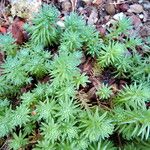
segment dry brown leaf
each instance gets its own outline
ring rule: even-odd
[[[94,97],[96,92],[96,87],[92,87],[87,93],[89,98],[90,98],[90,99]]]
[[[88,71],[92,69],[92,64],[91,66],[92,62],[91,58],[88,58],[86,62],[83,66],[83,72],[90,72]]]
[[[88,109],[92,104],[88,103],[90,102],[90,98],[88,94],[83,91],[79,91],[77,95],[77,98],[80,103],[81,103],[81,107],[86,108],[84,109]]]
[[[16,18],[12,24],[9,29],[13,36],[16,40],[17,45],[18,44],[22,44],[25,40],[25,36],[23,31],[23,27],[24,21],[20,20],[22,19]]]

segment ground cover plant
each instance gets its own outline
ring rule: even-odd
[[[108,30],[107,35],[102,37],[96,29],[92,26],[87,25],[84,19],[76,13],[71,13],[65,18],[63,27],[57,24],[59,20],[59,12],[55,6],[44,4],[32,20],[32,24],[27,23],[23,26],[29,35],[28,41],[22,45],[18,46],[10,33],[0,35],[0,49],[5,52],[5,60],[1,65],[2,73],[0,77],[0,136],[2,143],[7,139],[9,149],[15,150],[22,149],[45,150],[115,150],[119,149],[128,150],[148,150],[150,147],[150,112],[149,108],[150,96],[150,66],[149,45],[136,35],[131,35],[130,31],[133,27],[130,19],[125,17],[114,22]],[[119,82],[122,78],[126,81],[123,86],[116,88],[108,81],[101,80],[101,76],[110,69],[110,76]],[[83,67],[87,65],[85,59],[91,59],[92,75]],[[140,51],[136,50],[138,46],[147,45]],[[96,85],[93,80],[96,80]]]

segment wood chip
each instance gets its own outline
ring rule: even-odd
[[[103,4],[103,0],[94,0],[92,3],[96,5],[102,5]]]

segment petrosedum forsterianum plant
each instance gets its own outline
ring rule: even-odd
[[[77,66],[81,63],[82,53],[78,51],[72,52],[74,53],[69,53],[66,51],[67,52],[61,51],[60,51],[59,55],[56,55],[53,60],[50,67],[50,74],[53,79],[52,81],[53,81],[54,86],[60,85],[58,86],[65,84],[65,83],[74,82],[76,75],[77,77],[80,73],[80,71],[78,67]]]
[[[102,87],[99,87],[96,93],[96,94],[99,98],[103,100],[103,99],[107,99],[110,98],[113,93],[111,88],[112,87],[107,84],[104,84],[104,83],[100,86]]]
[[[131,73],[131,77],[132,79],[137,81],[138,83],[141,79],[143,82],[149,82],[150,80],[150,57],[146,57],[143,59],[141,58],[138,65],[135,67],[133,69]]]
[[[72,12],[70,15],[65,18],[65,26],[68,30],[72,30],[71,31],[80,33],[81,32],[82,33],[84,31],[82,31],[84,28],[86,24],[86,22],[83,18],[82,16],[77,15],[77,14]]]
[[[128,35],[130,30],[133,28],[131,19],[128,18],[124,16],[120,18],[119,19],[119,20],[114,22],[112,28],[110,28],[108,29],[109,33],[107,36],[108,38],[107,37],[108,41],[110,39],[117,38],[121,35],[124,34]]]
[[[127,51],[125,46],[124,44],[112,41],[111,41],[107,44],[109,45],[104,45],[101,50],[98,57],[98,62],[100,66],[105,67],[110,66],[108,65],[113,65],[124,57],[126,52]]]
[[[30,74],[38,78],[40,78],[46,74],[48,73],[50,62],[49,58],[51,57],[50,53],[46,51],[43,51],[43,47],[41,46],[36,46],[33,48],[32,46],[31,49],[24,48],[20,51],[17,52],[16,56],[12,57],[13,56],[8,56],[5,61],[5,63],[1,65],[2,70],[3,69],[1,78],[4,78],[7,82],[12,84],[16,86],[21,86],[25,84],[31,83],[32,79],[32,77],[28,74]]]
[[[11,57],[7,57],[4,64],[1,65],[2,70],[3,68],[2,72],[2,76],[0,78],[4,78],[7,82],[12,84],[16,86],[20,86],[24,84],[30,83],[31,82],[31,78],[30,78],[25,70],[24,65],[24,64],[20,58],[16,57],[14,57],[14,58],[10,56]]]
[[[87,54],[92,56],[93,57],[97,56],[102,46],[102,39],[99,38],[99,32],[94,28],[96,27],[88,26],[87,27],[85,20],[80,16],[75,13],[71,13],[70,15],[65,18],[65,31],[62,35],[62,37],[60,49],[63,50],[70,50],[68,51],[80,50],[85,47],[86,50],[85,50]]]
[[[24,137],[27,135],[22,135],[22,134],[20,131],[18,136],[15,132],[13,135],[13,139],[11,140],[10,141],[10,145],[9,143],[10,148],[16,150],[22,148],[24,148],[25,145],[28,144],[28,139]]]
[[[95,109],[97,110],[93,113],[89,112],[87,112],[86,116],[83,116],[83,117],[81,121],[82,121],[81,128],[85,130],[84,131],[82,134],[84,138],[88,137],[90,141],[91,142],[95,141],[99,141],[101,139],[106,139],[104,138],[109,137],[109,135],[113,133],[114,127],[113,122],[112,124],[112,120],[107,117],[107,112],[103,113],[105,114],[100,115],[100,111],[99,113],[98,108]]]
[[[145,52],[141,55],[136,51],[136,47],[141,45],[142,41],[136,37],[130,37],[129,31],[132,27],[129,20],[124,18],[113,24],[105,37],[101,38],[97,30],[93,27],[86,25],[86,21],[76,13],[70,13],[64,20],[64,27],[60,29],[57,23],[59,20],[59,12],[56,7],[44,4],[33,19],[31,24],[26,25],[30,37],[28,42],[21,46],[17,46],[12,39],[11,35],[1,35],[3,42],[0,46],[6,55],[4,62],[0,66],[2,70],[0,78],[0,140],[5,143],[4,139],[9,139],[8,145],[10,149],[15,150],[22,149],[45,150],[113,150],[123,148],[132,148],[134,144],[147,143],[141,145],[149,145],[150,130],[150,126],[148,103],[150,101],[149,80],[149,54]],[[112,67],[115,82],[120,82],[125,77],[129,83],[121,89],[113,93],[112,87],[104,84],[93,92],[91,86],[95,86],[92,79],[98,78],[94,75],[87,75],[83,68],[87,57],[92,57],[92,62],[96,63],[103,70],[98,76]],[[101,101],[111,99],[111,109],[106,103]],[[119,143],[115,141],[115,146],[113,142],[116,135],[120,139]],[[18,52],[12,53],[16,47]],[[132,144],[128,146],[130,139]],[[94,105],[99,103],[99,107]],[[112,77],[107,80],[112,80]]]
[[[60,48],[60,49],[64,50],[62,49],[66,50],[66,49],[72,52],[76,50],[80,50],[83,44],[82,45],[82,40],[80,34],[78,32],[74,31],[74,32],[70,30],[66,30],[63,34],[63,36],[61,42],[62,43],[63,43]]]
[[[30,119],[29,112],[30,110],[25,105],[22,105],[18,106],[15,110],[15,111],[11,109],[7,108],[6,110],[5,108],[5,114],[1,115],[0,116],[1,123],[0,124],[0,128],[1,132],[0,133],[0,137],[6,136],[10,131],[11,133],[14,128],[18,126],[21,127],[27,123]]]
[[[98,56],[100,51],[101,51],[101,49],[103,46],[103,40],[101,39],[100,38],[99,32],[94,28],[96,27],[91,26],[93,27],[89,26],[84,26],[86,27],[82,30],[82,34],[81,35],[84,42],[83,44],[86,49],[87,54],[93,56],[91,57],[96,57]]]
[[[34,25],[26,25],[25,28],[30,33],[31,37],[31,41],[36,45],[43,45],[45,46],[50,45],[54,45],[52,44],[57,43],[57,39],[59,34],[59,30],[57,24],[59,13],[59,11],[53,6],[44,4],[39,11],[40,12],[36,14],[32,21],[32,24]]]
[[[143,140],[148,140],[150,136],[150,120],[148,116],[150,115],[150,110],[133,110],[131,111],[130,109],[126,110],[119,108],[114,111],[116,115],[116,118],[118,127],[117,127],[119,131],[124,137],[125,138],[129,140],[134,138],[138,137]]]
[[[41,129],[42,131],[42,135],[45,137],[43,138],[53,144],[57,142],[55,141],[64,141],[65,143],[66,139],[70,144],[71,141],[76,142],[77,142],[78,138],[79,138],[88,142],[96,142],[100,140],[104,139],[110,135],[111,134],[112,134],[114,126],[113,125],[110,119],[108,118],[107,117],[106,113],[102,115],[98,114],[100,113],[98,109],[97,109],[95,113],[91,112],[81,111],[77,105],[75,106],[71,101],[73,107],[73,104],[74,106],[74,108],[67,105],[67,103],[63,104],[64,110],[61,110],[62,107],[60,107],[58,113],[56,113],[56,117],[52,117],[47,123],[42,123]],[[58,120],[56,122],[56,120],[58,116]],[[65,116],[62,115],[65,114]],[[78,114],[78,116],[75,115]]]
[[[149,92],[150,94],[150,89],[148,85],[146,84],[137,84],[135,81],[135,83],[129,86],[128,85],[124,86],[124,87],[118,94],[114,99],[114,101],[115,105],[127,108],[138,109],[146,109],[146,102],[149,102],[150,101],[150,97]]]
[[[129,149],[134,150],[132,149],[139,150],[144,150],[142,149],[147,150],[149,150],[150,144],[150,139],[146,140],[142,140],[139,138],[134,139],[136,140],[130,140],[132,141],[124,145],[125,148],[123,149],[127,150],[131,150]]]
[[[105,150],[117,150],[117,149],[112,142],[106,140],[104,141],[100,140],[97,144],[93,143],[91,144],[89,150],[102,150],[100,149]]]
[[[17,51],[17,47],[19,47],[15,44],[15,40],[10,33],[8,33],[4,35],[0,34],[0,42],[1,40],[0,46],[0,50],[6,52],[7,55],[10,56],[8,55],[13,56],[15,55]]]

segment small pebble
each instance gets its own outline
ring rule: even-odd
[[[139,3],[143,3],[143,0],[139,0]]]
[[[143,19],[144,17],[143,13],[142,15],[141,13],[139,16],[140,19]]]
[[[110,26],[108,25],[112,24],[125,17],[125,14],[121,12],[122,13],[115,14],[112,19],[109,19],[111,20],[107,22],[106,25],[106,26]]]
[[[130,7],[128,11],[129,12],[135,13],[138,14],[142,13],[144,11],[142,5],[138,4],[132,4],[134,5],[130,5]]]
[[[108,15],[104,17],[105,21],[108,22],[110,18],[110,16]]]
[[[105,8],[106,12],[110,15],[114,15],[116,12],[115,7],[112,3],[111,5],[112,1],[113,0],[108,0],[108,1],[105,6]]]
[[[62,10],[68,12],[66,11],[70,11],[72,7],[71,3],[69,1],[65,1],[63,2],[62,3]]]

